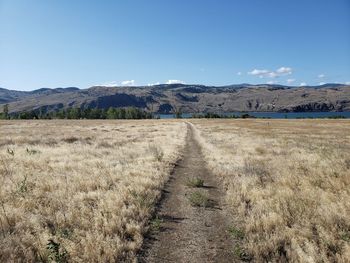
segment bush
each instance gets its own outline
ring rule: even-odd
[[[54,262],[60,263],[64,263],[68,262],[68,255],[67,251],[63,248],[61,247],[60,243],[57,243],[51,239],[50,239],[46,247],[49,253],[49,261]]]

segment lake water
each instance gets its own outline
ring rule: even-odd
[[[293,112],[289,113],[269,112],[230,112],[226,113],[222,113],[222,115],[230,116],[231,115],[240,116],[247,113],[252,116],[259,118],[283,119],[288,118],[286,119],[308,118],[326,118],[334,116],[342,116],[346,118],[350,118],[350,112]],[[174,114],[162,114],[158,115],[161,119],[171,119],[175,118]],[[189,113],[185,113],[181,115],[184,118],[191,118],[193,114]]]

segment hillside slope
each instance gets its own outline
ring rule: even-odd
[[[79,107],[83,108],[90,107],[106,108],[113,107],[137,107],[149,111],[161,113],[171,113],[177,110],[184,112],[221,112],[244,111],[298,112],[325,111],[350,111],[350,86],[338,84],[329,84],[311,87],[292,87],[276,85],[250,85],[246,84],[216,87],[211,86],[197,85],[174,84],[168,85],[163,85],[132,87],[114,87],[96,86],[86,89],[71,88],[43,89],[28,92],[0,89],[0,104],[8,103],[10,112],[18,112],[42,108],[49,111],[72,107]]]

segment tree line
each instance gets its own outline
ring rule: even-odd
[[[3,111],[0,115],[0,119],[150,119],[154,118],[153,114],[140,109],[134,107],[122,108],[117,108],[111,107],[107,109],[93,108],[87,108],[83,109],[79,108],[72,108],[62,109],[54,111],[48,111],[43,108],[15,113],[9,113],[8,105],[7,104],[3,106]]]

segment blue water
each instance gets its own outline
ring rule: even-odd
[[[308,118],[325,118],[335,116],[342,116],[346,118],[350,118],[350,112],[295,112],[289,113],[269,112],[230,112],[226,113],[221,114],[223,115],[229,116],[231,115],[240,116],[247,113],[252,116],[259,118],[283,119],[288,118],[286,119]],[[171,119],[175,118],[174,114],[162,114],[158,115],[161,119]],[[182,118],[191,118],[193,114],[189,113],[184,113],[183,115],[182,113]]]

